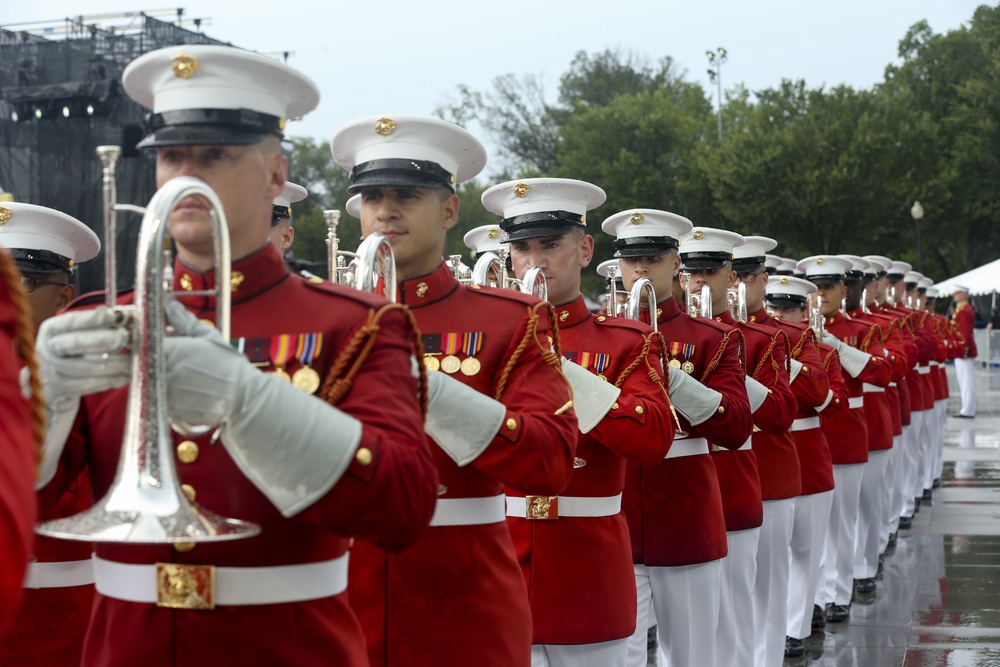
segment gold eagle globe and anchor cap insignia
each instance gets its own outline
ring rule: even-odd
[[[199,70],[200,66],[198,59],[187,54],[182,53],[174,55],[171,59],[173,63],[172,68],[174,75],[182,79],[189,79]]]
[[[386,116],[381,116],[376,121],[374,129],[377,134],[384,137],[389,135],[396,129],[397,125],[395,121],[391,118]]]

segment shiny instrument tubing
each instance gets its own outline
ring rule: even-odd
[[[607,309],[609,314],[616,317],[623,316],[624,312],[625,304],[619,305],[617,301],[618,290],[617,289],[617,281],[619,266],[608,266],[609,293],[608,291],[608,307]],[[656,303],[654,298],[653,303]]]
[[[814,332],[817,342],[822,341],[825,325],[825,317],[822,312],[822,297],[817,294],[812,294],[809,298],[808,323]]]
[[[547,288],[542,270],[536,266],[532,266],[527,270],[523,279],[509,278],[506,268],[509,250],[501,249],[499,253],[489,252],[484,253],[477,261],[471,270],[461,262],[460,256],[450,256],[450,262],[453,273],[458,281],[464,284],[495,287],[514,290],[534,296],[542,301],[547,300]]]
[[[650,326],[654,331],[658,331],[658,323],[655,315],[657,302],[654,288],[650,280],[646,278],[639,278],[633,285],[625,302],[623,311],[625,318],[640,321],[643,292],[645,292],[646,301],[650,314]]]
[[[706,318],[712,318],[712,298],[711,289],[707,284],[702,286],[700,293],[696,294],[691,292],[690,278],[688,279],[684,287],[685,301],[688,315],[694,317],[699,315]]]
[[[255,524],[222,517],[190,501],[179,483],[167,415],[165,351],[166,319],[163,304],[169,294],[165,279],[164,243],[168,217],[180,200],[197,195],[209,201],[213,224],[217,289],[205,292],[183,292],[187,295],[215,295],[220,316],[219,328],[227,341],[230,291],[230,263],[228,229],[220,200],[205,183],[193,177],[179,177],[168,182],[155,194],[145,212],[140,229],[136,273],[137,277],[133,308],[114,307],[130,328],[129,346],[133,353],[123,441],[116,475],[106,495],[81,514],[40,524],[36,532],[52,537],[93,542],[160,543],[223,541],[253,536],[261,531]],[[105,201],[111,204],[107,218],[113,218],[115,210],[134,210],[116,206],[107,193]],[[113,286],[115,278],[112,274],[105,279]]]
[[[324,210],[323,214],[327,226],[328,264],[329,280],[334,283],[351,287],[357,290],[374,293],[378,285],[378,278],[382,278],[384,286],[383,296],[391,302],[395,302],[397,281],[394,257],[390,242],[381,233],[373,232],[361,243],[356,252],[340,250],[337,232],[340,216],[340,210]]]
[[[741,281],[736,288],[727,289],[727,302],[730,312],[734,319],[740,322],[746,322],[748,318],[747,302],[746,295],[746,285]]]

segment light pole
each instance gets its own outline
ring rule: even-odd
[[[918,200],[915,200],[913,205],[910,211],[915,223],[916,235],[916,242],[918,258],[918,270],[921,274],[924,271],[922,258],[921,235],[920,231],[921,225],[921,221],[925,213],[924,209]]]
[[[717,83],[718,97],[718,131],[719,139],[721,142],[723,133],[722,126],[722,107],[723,103],[722,98],[721,69],[723,64],[727,62],[727,53],[726,49],[722,47],[718,47],[717,51],[706,51],[706,55],[708,59],[710,66],[708,73],[711,82]]]

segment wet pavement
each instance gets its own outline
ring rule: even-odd
[[[948,418],[946,426],[943,475],[940,488],[934,490],[932,502],[922,505],[909,530],[900,530],[895,553],[885,559],[884,575],[873,600],[855,601],[851,609],[851,619],[845,623],[828,623],[824,633],[814,633],[806,642],[806,656],[784,660],[785,667],[1000,667],[1000,369],[977,369],[977,415],[975,419]],[[947,367],[951,392],[947,410],[949,416],[959,410],[958,390],[952,365]]]

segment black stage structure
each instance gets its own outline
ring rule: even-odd
[[[128,63],[145,52],[177,44],[225,44],[202,34],[137,12],[135,27],[126,32],[104,28],[75,19],[66,19],[65,39],[50,39],[30,32],[0,29],[0,186],[13,200],[50,207],[71,214],[93,229],[105,244],[101,164],[94,151],[98,145],[121,145],[123,154],[117,165],[117,201],[145,206],[155,192],[154,153],[135,149],[136,144],[144,135],[142,123],[146,110],[130,100],[121,89],[121,74]],[[123,213],[118,216],[116,245],[119,289],[133,286],[139,222],[138,215]],[[104,289],[103,253],[80,267],[78,275],[80,292]]]

